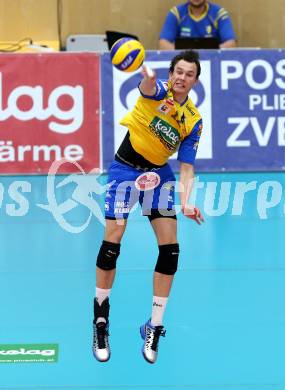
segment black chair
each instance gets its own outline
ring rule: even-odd
[[[140,39],[136,36],[135,35],[123,32],[107,30],[106,33],[106,38],[109,51],[110,50],[114,43],[118,40],[122,38],[128,37],[137,40],[139,40]]]

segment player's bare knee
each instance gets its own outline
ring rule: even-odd
[[[120,244],[107,241],[104,240],[101,245],[97,258],[97,264],[96,262],[97,267],[103,270],[108,271],[112,270],[116,268],[116,263],[120,253]]]
[[[155,271],[166,275],[174,275],[177,270],[178,265],[179,251],[179,245],[180,244],[176,243],[175,244],[171,244],[159,245],[159,253],[155,269]]]
[[[106,219],[106,224],[105,233],[104,237],[105,241],[115,243],[120,243],[121,240],[125,231],[127,220],[121,219],[123,220],[112,220]]]

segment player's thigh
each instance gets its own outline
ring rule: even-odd
[[[138,201],[139,200],[140,192],[135,185],[135,180],[139,174],[139,172],[133,168],[127,166],[127,165],[119,163],[115,160],[111,165],[108,175],[108,187],[106,192],[105,201],[105,218],[112,220],[117,220],[127,219],[130,213]],[[110,225],[114,225],[111,222]]]
[[[120,243],[121,240],[125,231],[127,223],[127,219],[106,219],[106,224],[105,229],[104,240],[107,241],[115,243]]]
[[[177,220],[173,218],[162,217],[160,218],[156,218],[152,220],[151,224],[154,230],[157,239],[158,245],[170,244],[177,243]]]

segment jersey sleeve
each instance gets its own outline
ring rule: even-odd
[[[140,89],[140,83],[138,87],[141,95],[145,98],[149,98],[148,99],[160,101],[161,100],[166,96],[168,89],[167,85],[167,81],[162,81],[164,80],[157,79],[156,84],[156,91],[154,95],[150,96],[143,94]]]
[[[216,22],[218,26],[218,29],[220,38],[220,42],[222,43],[228,40],[235,40],[236,38],[234,31],[232,22],[230,17],[227,11],[223,8],[221,8],[218,13],[217,15]]]
[[[168,13],[166,18],[162,29],[160,34],[159,39],[164,39],[169,41],[174,44],[176,38],[178,34],[179,17],[179,13],[178,12],[177,7],[173,7]]]
[[[192,131],[181,143],[178,152],[178,160],[182,162],[188,163],[194,165],[197,151],[201,134],[202,130],[202,120],[199,120],[195,125]]]

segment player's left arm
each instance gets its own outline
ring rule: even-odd
[[[194,171],[194,166],[198,145],[202,130],[202,120],[199,120],[194,127],[192,131],[183,141],[180,146],[178,153],[178,159],[180,162],[180,171],[179,186],[181,205],[181,209],[184,215],[189,218],[193,219],[199,225],[205,221],[198,207],[189,203],[192,190],[193,190],[195,174]]]
[[[182,162],[180,164],[180,173],[179,184],[180,192],[181,208],[183,215],[189,218],[194,220],[199,225],[205,221],[198,207],[189,203],[190,198],[192,190],[193,190],[195,174],[194,173],[194,165]]]

